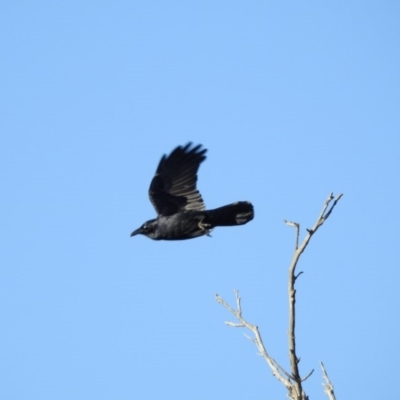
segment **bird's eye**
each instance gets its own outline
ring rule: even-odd
[[[147,224],[144,224],[143,227],[143,229],[147,229]]]

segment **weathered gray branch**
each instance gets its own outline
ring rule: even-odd
[[[294,381],[295,398],[305,400],[307,397],[304,392],[302,386],[302,382],[306,379],[301,379],[299,372],[299,359],[296,352],[296,337],[295,332],[296,314],[296,310],[295,306],[296,302],[296,295],[295,284],[297,279],[301,274],[302,272],[296,274],[296,267],[301,256],[311,239],[312,235],[319,229],[330,215],[333,209],[342,196],[340,193],[335,200],[334,197],[332,193],[331,193],[326,200],[322,210],[317,220],[312,228],[307,230],[307,234],[303,241],[299,247],[300,224],[295,222],[285,221],[286,224],[295,228],[296,232],[295,241],[295,249],[289,269],[289,285],[288,289],[289,301],[289,330],[288,334],[289,344],[289,358],[291,366],[291,370]],[[334,201],[330,208],[328,208],[333,199]]]
[[[327,394],[328,398],[331,400],[336,400],[336,398],[334,392],[334,388],[329,378],[323,363],[321,361],[320,363],[323,375],[323,377],[325,380],[325,382],[323,384],[324,389],[324,393]]]
[[[282,382],[289,391],[292,386],[291,377],[270,355],[269,355],[265,347],[261,336],[258,327],[255,325],[251,324],[244,319],[242,315],[241,303],[241,299],[239,295],[239,291],[235,289],[236,306],[236,310],[231,307],[224,299],[217,294],[215,296],[217,302],[221,304],[235,316],[240,323],[235,323],[228,321],[225,322],[226,325],[233,327],[244,327],[250,330],[254,334],[254,338],[250,338],[256,345],[259,351],[261,356],[265,359],[272,371],[274,376],[276,376],[278,380]]]
[[[296,232],[295,241],[295,248],[289,269],[289,283],[288,287],[289,301],[289,357],[291,368],[291,374],[285,370],[268,354],[257,326],[246,321],[242,316],[241,301],[238,290],[235,291],[236,303],[236,309],[232,308],[222,297],[216,294],[216,300],[232,313],[237,319],[239,323],[229,321],[224,323],[232,327],[246,328],[253,332],[254,336],[251,340],[255,343],[261,355],[265,359],[272,371],[274,376],[285,385],[288,391],[288,397],[293,400],[309,400],[301,384],[313,373],[313,369],[306,377],[301,378],[299,370],[299,359],[296,352],[296,342],[295,329],[296,315],[295,311],[296,297],[295,282],[302,272],[296,273],[296,267],[301,256],[310,241],[312,236],[327,219],[342,196],[340,193],[335,199],[331,193],[326,200],[322,210],[317,220],[312,228],[307,230],[307,235],[299,246],[300,227],[299,223],[287,221],[284,222],[290,226],[295,228]],[[321,362],[321,366],[326,383],[324,386],[325,392],[331,400],[336,400],[333,391],[333,387]]]

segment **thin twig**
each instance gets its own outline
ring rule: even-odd
[[[286,220],[284,220],[285,224],[289,226],[294,227],[296,230],[295,248],[296,251],[298,248],[299,239],[300,227],[298,223]]]
[[[329,378],[323,363],[321,361],[320,363],[323,375],[323,377],[325,380],[325,382],[323,384],[324,389],[324,393],[327,394],[328,398],[331,400],[336,400],[336,398],[334,392],[334,388]]]

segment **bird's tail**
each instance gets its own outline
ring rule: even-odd
[[[241,201],[212,210],[207,211],[207,221],[212,227],[221,226],[229,226],[240,225],[245,224],[253,219],[254,215],[254,211],[253,206],[250,202],[245,201]]]

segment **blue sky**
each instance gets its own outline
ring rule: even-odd
[[[397,377],[398,339],[400,335],[398,287],[399,187],[400,70],[399,25],[400,5],[396,2],[327,2],[209,1],[196,2],[156,1],[2,2],[0,16],[1,85],[0,104],[1,237],[0,270],[1,334],[0,399],[243,399],[285,398],[285,391],[241,331],[223,325],[231,316],[213,299],[216,292],[233,304],[235,288],[241,291],[244,316],[259,326],[269,353],[287,368],[287,273],[294,242],[294,231],[283,223],[284,218],[300,222],[303,231],[314,223],[329,192],[345,194],[330,218],[313,239],[298,268],[304,272],[298,282],[298,347],[303,375],[316,368],[304,387],[311,398],[323,398],[319,360],[324,362],[339,398],[391,399]],[[182,242],[156,242],[143,237],[129,238],[130,232],[155,215],[146,192],[161,155],[190,140],[210,149],[199,173],[199,188],[209,209],[240,200],[250,200],[255,206],[255,219],[244,227],[215,229],[212,236]]]

